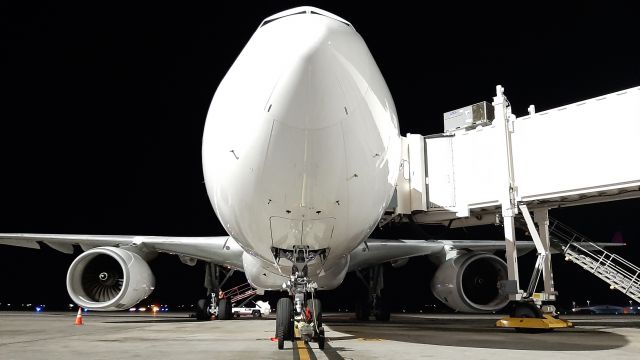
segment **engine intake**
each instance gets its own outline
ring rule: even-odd
[[[507,266],[503,260],[492,254],[479,252],[471,252],[448,260],[439,267],[431,283],[431,289],[434,295],[442,302],[456,311],[467,312],[490,312],[502,309],[509,301],[508,295],[499,293],[498,284],[501,280],[508,280]]]
[[[155,284],[155,279],[147,263],[137,254],[120,248],[110,247],[98,247],[85,252],[76,258],[70,267],[67,276],[67,290],[73,301],[80,306],[92,310],[104,311],[123,310],[132,307],[148,296],[153,291]]]

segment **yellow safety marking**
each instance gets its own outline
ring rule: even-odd
[[[544,314],[542,318],[518,318],[506,317],[497,321],[495,325],[499,327],[514,328],[539,329],[544,329],[567,328],[573,327],[573,324],[569,321],[554,318],[550,315]]]
[[[311,360],[311,356],[310,355],[307,347],[302,339],[298,339],[296,342],[298,354],[300,360]],[[294,329],[294,334],[296,338],[300,337],[299,329],[296,326]]]

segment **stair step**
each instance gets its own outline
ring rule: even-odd
[[[567,259],[575,263],[598,277],[613,287],[640,303],[640,268],[630,263],[622,258],[607,251],[601,248],[587,238],[563,224],[554,219],[550,219],[550,235],[555,241],[560,243]]]

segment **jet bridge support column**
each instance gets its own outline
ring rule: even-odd
[[[550,248],[549,222],[548,209],[544,208],[533,210],[534,216],[534,220],[538,225],[538,230],[541,243],[545,251],[546,255],[543,262],[543,270],[544,294],[549,298],[545,300],[555,300],[555,296],[557,294],[554,288],[553,275],[551,263]]]
[[[549,243],[548,214],[547,209],[540,209],[534,210],[535,221],[539,225],[539,232],[535,227],[534,221],[531,216],[527,207],[525,204],[521,204],[520,207],[528,229],[537,250],[538,257],[528,289],[525,294],[526,298],[533,298],[534,300],[543,301],[555,300],[555,293],[553,286],[551,263],[550,242]],[[544,291],[539,296],[533,297],[539,278],[541,271],[543,275]]]
[[[513,167],[511,129],[512,115],[502,86],[498,85],[496,88],[496,95],[493,102],[495,118],[493,122],[499,130],[504,136],[504,143],[497,158],[504,166],[504,178],[503,189],[501,197],[502,211],[505,239],[506,252],[505,256],[507,261],[508,273],[508,281],[501,283],[502,287],[501,291],[508,294],[511,300],[520,300],[522,291],[520,289],[518,269],[518,261],[514,218],[518,211],[516,200],[516,190]]]
[[[521,295],[520,290],[518,267],[518,259],[516,243],[516,238],[514,220],[514,215],[509,216],[504,216],[503,218],[506,248],[505,256],[507,260],[508,278],[509,281],[506,286],[503,286],[503,291],[509,294],[510,300],[520,300]]]

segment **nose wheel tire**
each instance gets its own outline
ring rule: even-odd
[[[284,349],[284,340],[293,340],[293,306],[292,302],[290,298],[282,298],[277,302],[276,325],[276,337],[278,341],[278,349]]]
[[[232,307],[231,301],[228,299],[222,299],[219,301],[218,308],[218,316],[217,316],[219,320],[229,320],[233,318]]]
[[[320,350],[324,350],[325,346],[325,333],[324,328],[320,327],[318,333],[317,340],[318,346]]]
[[[313,318],[317,324],[318,328],[322,327],[322,308],[320,300],[316,298],[312,299],[308,299],[307,302],[307,306],[311,312],[312,316],[312,320]]]

